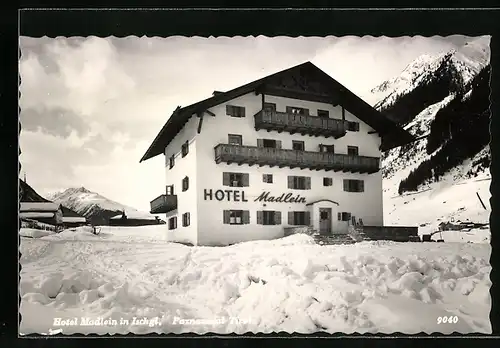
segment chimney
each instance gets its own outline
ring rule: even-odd
[[[218,94],[222,94],[225,92],[217,91],[213,91],[212,95],[215,96],[220,95]]]

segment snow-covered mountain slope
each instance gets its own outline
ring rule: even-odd
[[[454,83],[462,85],[466,85],[484,68],[489,64],[490,59],[489,36],[483,36],[470,41],[460,48],[451,50],[434,56],[430,55],[423,55],[417,58],[406,67],[400,75],[384,82],[371,90],[371,92],[378,101],[374,107],[381,110],[386,109],[395,104],[396,100],[403,95],[408,94],[420,86],[430,84],[444,77],[451,79],[450,83]]]
[[[116,202],[94,192],[90,191],[83,187],[78,188],[69,188],[61,192],[59,192],[49,195],[49,199],[57,203],[60,203],[84,216],[95,224],[106,224],[109,219],[115,216],[121,215],[124,210],[128,218],[135,219],[154,220],[155,216],[145,212],[142,212],[134,208]]]
[[[382,163],[384,183],[385,220],[387,224],[420,224],[434,225],[440,221],[448,221],[452,218],[480,222],[488,222],[489,210],[482,207],[476,195],[477,191],[485,203],[490,199],[489,146],[489,101],[490,59],[489,37],[481,37],[469,41],[462,47],[434,56],[427,55],[419,57],[405,68],[401,75],[386,81],[373,89],[372,93],[380,100],[374,106],[419,139],[411,144],[384,153]]]

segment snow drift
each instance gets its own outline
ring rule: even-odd
[[[226,247],[189,247],[163,241],[165,229],[160,226],[148,226],[135,233],[133,228],[104,228],[97,237],[81,230],[69,231],[37,239],[23,238],[21,242],[21,333],[43,332],[82,333],[178,333],[187,332],[206,333],[285,332],[312,333],[322,331],[331,333],[376,332],[390,333],[441,332],[492,332],[489,320],[490,300],[489,293],[491,268],[488,263],[490,248],[488,244],[364,242],[352,245],[318,246],[307,235],[295,235],[278,240],[249,242]],[[457,317],[457,323],[438,323],[437,317]]]

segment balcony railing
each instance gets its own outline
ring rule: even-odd
[[[284,112],[279,112],[271,110],[261,110],[254,116],[255,120],[255,129],[258,130],[262,129],[273,130],[280,132],[285,131],[291,133],[298,133],[316,136],[334,137],[336,139],[346,135],[347,125],[348,122],[343,120],[323,117],[305,115],[301,115]]]
[[[153,214],[158,214],[167,213],[173,210],[177,209],[177,195],[160,195],[152,201],[150,203],[151,210],[150,213]]]
[[[379,171],[379,157],[356,156],[323,152],[301,151],[294,150],[249,146],[245,146],[226,144],[218,144],[215,148],[215,159],[216,163],[224,162],[229,164],[233,163],[264,166],[262,165],[296,168],[307,168],[317,170],[352,172],[353,173],[373,173]]]

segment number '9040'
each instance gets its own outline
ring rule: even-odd
[[[458,317],[456,316],[440,316],[438,317],[437,318],[437,324],[454,324],[458,322]]]

